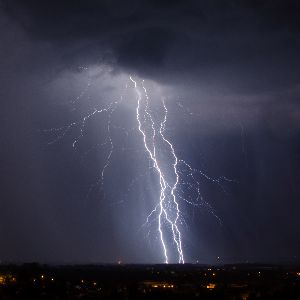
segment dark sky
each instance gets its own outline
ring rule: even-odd
[[[127,89],[130,75],[140,81],[144,79],[155,108],[159,111],[159,97],[165,97],[169,112],[166,133],[174,145],[178,156],[212,177],[226,176],[235,182],[224,182],[224,188],[199,177],[202,194],[218,216],[221,223],[206,206],[195,208],[182,204],[182,211],[185,222],[182,226],[185,261],[215,262],[218,255],[221,262],[244,261],[278,262],[287,261],[300,261],[300,102],[300,1],[259,0],[240,1],[138,0],[134,1],[74,0],[0,0],[0,261],[77,262],[115,262],[121,259],[125,262],[159,262],[163,260],[155,225],[141,228],[158,195],[156,176],[147,170],[149,164],[136,126],[135,111],[136,99],[132,86]],[[123,95],[125,100],[114,115],[112,134],[115,150],[102,187],[90,188],[98,179],[109,149],[107,143],[107,116],[103,115],[90,119],[75,150],[71,145],[80,134],[80,126],[75,126],[62,138],[51,144],[60,132],[47,132],[51,128],[59,128],[80,120],[94,109],[103,107]],[[186,189],[185,197],[193,197]]]

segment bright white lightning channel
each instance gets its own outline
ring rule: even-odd
[[[137,99],[136,116],[138,124],[138,128],[142,135],[144,146],[153,164],[153,166],[159,175],[160,193],[159,203],[151,213],[151,214],[158,210],[158,230],[160,235],[160,239],[164,253],[165,263],[168,263],[169,259],[167,244],[165,240],[166,231],[166,227],[169,226],[172,232],[172,238],[176,246],[178,257],[178,263],[184,263],[184,259],[182,247],[181,233],[179,229],[178,221],[180,212],[179,209],[179,205],[176,198],[175,191],[179,180],[179,176],[177,170],[178,159],[175,153],[172,143],[164,136],[165,124],[167,120],[167,108],[163,99],[162,102],[164,109],[164,116],[163,120],[160,124],[159,129],[157,130],[151,114],[148,109],[149,105],[148,101],[149,99],[147,91],[143,83],[142,86],[145,95],[144,99],[145,103],[142,108],[141,102],[143,101],[142,94],[135,80],[134,81],[130,75],[130,80],[134,83],[134,87],[137,95]],[[166,175],[162,170],[159,160],[157,158],[157,153],[156,140],[159,138],[165,142],[173,158],[172,168],[175,176],[175,181],[171,182],[168,180]],[[152,133],[148,134],[145,125],[151,128]],[[144,120],[141,122],[141,110],[144,116]]]
[[[159,198],[154,208],[149,214],[144,225],[150,225],[157,220],[157,230],[163,252],[164,262],[168,263],[176,257],[177,263],[185,263],[184,257],[181,226],[185,221],[180,210],[180,202],[197,207],[205,207],[221,223],[213,208],[205,201],[200,190],[200,177],[207,181],[212,182],[220,186],[225,193],[222,183],[225,181],[233,181],[224,177],[212,178],[200,170],[192,168],[190,164],[183,160],[178,158],[174,146],[165,135],[165,129],[168,116],[168,110],[163,97],[161,101],[163,115],[159,121],[150,108],[150,99],[143,80],[138,82],[131,75],[129,78],[133,85],[136,96],[136,118],[138,131],[142,137],[143,146],[147,154],[152,165],[151,167],[157,175],[159,183]],[[85,133],[87,122],[98,114],[107,114],[106,132],[107,130],[107,140],[97,146],[109,145],[109,147],[105,162],[98,179],[91,187],[88,193],[97,185],[103,186],[105,177],[105,171],[110,165],[115,148],[111,134],[112,129],[122,129],[128,135],[128,130],[114,126],[112,117],[114,113],[123,101],[123,96],[118,100],[113,101],[104,108],[95,108],[80,120],[69,124],[60,128],[54,128],[45,131],[57,134],[56,138],[49,145],[60,140],[72,129],[77,126],[80,128],[79,136],[73,141],[73,148],[75,149]],[[89,80],[88,85],[76,100],[77,101],[86,93],[91,84]],[[129,87],[126,83],[126,89]]]

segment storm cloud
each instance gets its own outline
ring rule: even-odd
[[[104,119],[90,125],[85,144],[89,146],[74,153],[71,146],[78,131],[72,132],[59,143],[49,146],[41,129],[63,126],[81,118],[98,104],[119,97],[129,74],[146,80],[156,93],[159,88],[165,93],[169,104],[168,134],[176,146],[178,153],[198,168],[204,168],[210,175],[231,177],[235,181],[227,186],[225,194],[213,185],[203,182],[202,191],[222,220],[222,226],[207,212],[187,210],[191,231],[186,235],[185,246],[189,261],[215,262],[217,256],[224,257],[224,261],[282,261],[299,260],[299,198],[300,72],[300,3],[296,1],[238,1],[146,0],[142,1],[66,0],[0,0],[0,67],[1,131],[0,146],[1,184],[0,259],[11,261],[82,262],[113,262],[122,257],[128,262],[159,262],[160,258],[136,229],[143,221],[142,211],[145,200],[154,188],[152,182],[147,182],[148,191],[143,190],[143,184],[137,186],[137,192],[130,195],[127,205],[121,204],[131,179],[136,178],[131,162],[137,156],[138,145],[136,136],[127,141],[123,132],[116,131],[114,137],[120,148],[133,148],[125,161],[123,152],[117,150],[109,174],[107,197],[97,192],[86,201],[87,190],[94,181],[105,158],[103,154],[90,148],[104,141]],[[97,83],[90,88],[89,95],[73,109],[65,105],[82,93],[91,78]],[[122,114],[117,115],[116,119],[132,127],[135,123],[131,120],[134,110],[130,102]],[[83,155],[87,168],[80,164]],[[142,167],[134,164],[140,174]]]
[[[299,59],[300,43],[299,39],[300,23],[298,16],[299,3],[294,1],[171,1],[106,1],[23,1],[4,1],[4,8],[36,41],[49,41],[64,54],[64,61],[83,61],[92,64],[103,61],[110,63],[117,69],[129,70],[142,76],[169,82],[180,81],[184,78],[200,82],[212,84],[220,83],[240,92],[255,93],[266,90],[288,88],[297,84],[299,76]]]

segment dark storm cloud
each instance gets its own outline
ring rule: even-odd
[[[114,65],[116,69],[122,69],[162,81],[182,81],[182,79],[225,86],[236,91],[254,93],[290,87],[298,83],[300,59],[298,54],[300,50],[300,23],[299,18],[300,4],[296,1],[155,1],[83,1],[36,1],[7,0],[3,2],[6,12],[13,16],[35,40],[49,41],[64,53],[64,61],[68,60],[93,64],[104,60]]]
[[[108,170],[107,202],[97,191],[87,202],[86,194],[90,184],[94,183],[105,160],[105,149],[89,153],[86,158],[86,168],[78,164],[79,157],[98,142],[104,143],[105,119],[89,123],[87,138],[78,152],[72,150],[76,129],[58,143],[47,147],[48,137],[40,133],[40,129],[63,126],[77,120],[94,108],[102,105],[102,99],[117,99],[129,73],[154,80],[153,88],[170,94],[167,133],[181,157],[187,159],[196,168],[203,168],[212,176],[224,175],[238,180],[238,184],[229,184],[229,195],[203,181],[202,191],[222,219],[223,227],[206,211],[187,212],[193,226],[185,238],[187,254],[191,259],[202,257],[204,262],[218,255],[265,261],[281,257],[289,259],[299,253],[299,154],[300,37],[299,1],[222,1],[158,0],[138,1],[62,0],[0,0],[0,122],[1,207],[0,212],[0,259],[14,260],[114,262],[123,254],[125,261],[142,262],[161,261],[155,253],[152,258],[141,233],[135,234],[137,228],[144,222],[142,206],[150,199],[144,188],[155,189],[153,182],[140,184],[124,206],[112,205],[122,200],[131,180],[145,169],[137,163],[138,173],[132,166],[140,140],[137,133],[131,141],[118,131],[114,132],[116,146],[129,147],[134,150],[127,155],[116,148],[112,165]],[[130,128],[135,127],[134,109],[126,107],[133,102],[124,105],[115,119],[128,122]],[[90,99],[84,96],[75,108],[63,105],[81,94],[91,76],[95,83],[89,90]],[[80,66],[90,66],[89,70],[78,71]],[[105,71],[108,64],[114,71]]]

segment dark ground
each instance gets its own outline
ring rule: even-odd
[[[0,299],[163,299],[270,299],[300,299],[300,266],[283,266],[252,264],[226,265],[215,266],[199,265],[95,265],[54,266],[34,264],[19,265],[0,265]]]

